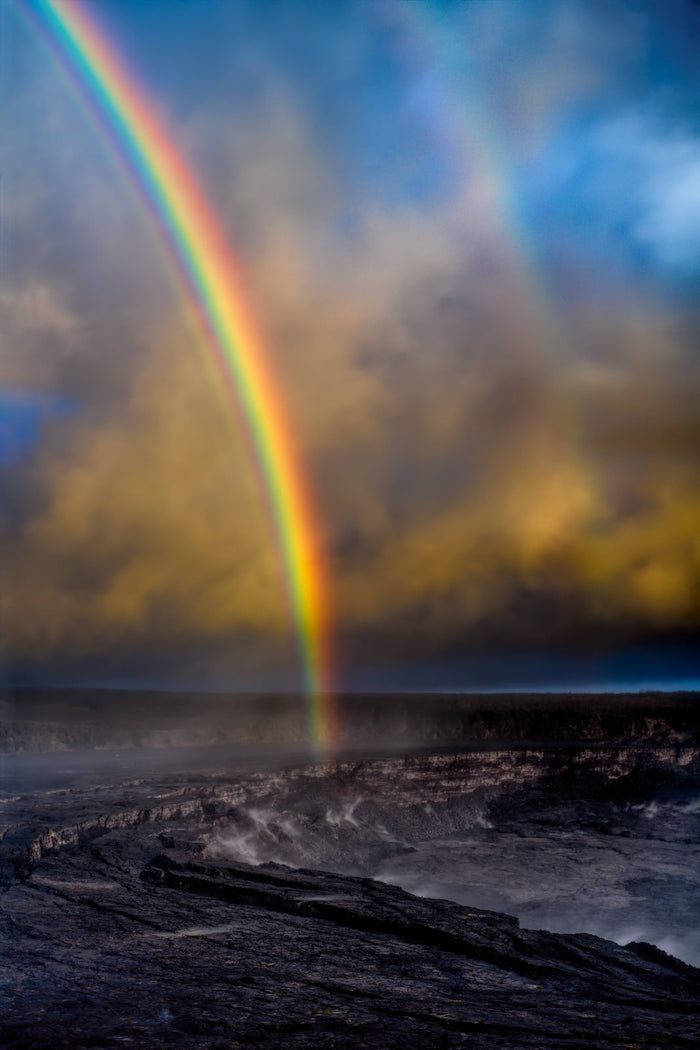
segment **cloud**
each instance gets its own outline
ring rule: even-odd
[[[176,130],[219,211],[244,264],[250,295],[287,395],[301,453],[314,482],[330,546],[337,623],[345,651],[361,662],[381,653],[428,655],[487,641],[504,645],[691,628],[698,623],[700,505],[695,410],[699,377],[692,347],[693,316],[641,281],[601,298],[598,280],[608,261],[575,263],[584,277],[559,303],[508,214],[516,167],[494,179],[508,159],[491,155],[469,119],[447,122],[439,139],[425,140],[424,114],[408,111],[389,149],[356,145],[352,171],[344,168],[345,153],[304,97],[304,72],[279,66],[261,44],[249,73],[256,89],[237,107],[221,101],[182,120]],[[28,246],[20,251],[23,269],[0,303],[12,319],[2,381],[35,384],[78,400],[81,412],[46,424],[31,460],[6,480],[14,508],[3,524],[4,576],[11,609],[7,655],[21,666],[83,666],[104,660],[113,668],[197,668],[199,674],[264,681],[292,672],[293,655],[278,562],[240,430],[220,402],[167,281],[135,195],[97,176],[88,145],[95,130],[79,124],[72,176],[85,167],[85,194],[62,215],[44,201],[21,213],[22,245],[50,227],[52,249],[32,267]],[[600,149],[621,149],[641,173],[634,186],[634,236],[652,246],[665,266],[689,259],[682,222],[695,156],[688,144],[625,121],[602,132]],[[359,27],[342,55],[343,97],[369,60],[372,27]],[[402,166],[426,148],[436,154],[432,192],[405,191]],[[552,84],[539,84],[535,142],[556,104],[555,82],[570,66],[562,60]],[[393,56],[401,90],[426,72]],[[566,98],[591,91],[585,55]],[[458,155],[473,159],[442,182],[440,162]],[[345,48],[330,26],[311,44]],[[37,159],[46,147],[28,132]],[[68,192],[64,183],[52,187],[52,200]],[[576,36],[560,27],[570,50]],[[379,171],[363,169],[377,155]]]
[[[642,159],[642,176],[639,191],[640,215],[634,231],[642,243],[649,245],[664,266],[696,271],[700,265],[700,143],[696,136],[654,134],[649,128],[646,136],[640,135],[641,140],[636,159]]]

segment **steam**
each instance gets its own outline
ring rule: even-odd
[[[613,941],[623,947],[632,942],[646,942],[654,945],[663,951],[691,965],[700,966],[700,930],[691,930],[685,935],[668,933],[650,924],[622,924],[588,921],[580,928],[580,932],[586,932]],[[561,932],[577,932],[572,929]]]
[[[210,840],[205,853],[212,858],[257,866],[269,862],[372,878],[399,886],[414,895],[452,900],[460,904],[517,915],[524,927],[569,934],[588,933],[623,945],[643,940],[692,965],[700,965],[700,935],[693,902],[700,889],[687,857],[687,842],[696,842],[700,799],[687,793],[618,804],[593,801],[574,817],[563,815],[556,799],[551,817],[543,822],[538,808],[530,811],[523,795],[513,819],[500,824],[491,805],[504,786],[463,782],[433,799],[404,786],[384,797],[369,789],[358,772],[351,791],[347,782],[277,778],[274,788],[238,807]],[[506,798],[521,797],[521,789],[505,782]],[[605,830],[617,836],[614,849]]]
[[[355,816],[355,812],[362,800],[359,796],[358,798],[344,802],[338,812],[331,809],[326,809],[326,822],[332,827],[339,827],[345,825],[356,828],[360,826]]]
[[[233,822],[209,842],[206,851],[208,856],[254,865],[272,862],[298,867],[325,859],[330,862],[352,847],[342,839],[359,838],[366,842],[377,836],[387,836],[385,829],[375,828],[362,822],[356,814],[363,801],[362,796],[352,796],[327,807],[320,813],[301,809],[297,812],[254,805],[240,807]]]
[[[656,800],[649,802],[634,804],[629,807],[631,811],[639,813],[645,820],[653,820],[661,815],[665,818],[700,815],[700,799],[684,802],[663,802]]]
[[[213,858],[254,865],[275,862],[293,867],[320,866],[338,872],[367,876],[403,885],[402,875],[391,867],[394,859],[414,852],[439,829],[454,822],[456,817],[428,803],[397,807],[387,806],[358,794],[351,794],[323,804],[306,798],[296,799],[294,808],[285,808],[283,797],[277,805],[249,804],[238,808],[231,822],[211,838],[206,847],[206,854]],[[487,830],[493,827],[486,814],[485,804],[469,800],[456,820],[460,830]],[[415,881],[404,872],[405,888],[418,892]]]
[[[249,807],[241,811],[236,822],[223,833],[209,843],[206,851],[209,856],[220,857],[251,865],[258,865],[269,862],[288,863],[296,856],[295,846],[301,839],[301,829],[292,817],[272,810]]]

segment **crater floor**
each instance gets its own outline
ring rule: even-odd
[[[683,850],[693,850],[695,752],[662,748],[651,750],[445,752],[259,772],[204,772],[68,777],[63,784],[3,793],[4,834],[0,846],[2,965],[0,972],[0,1044],[4,1047],[413,1047],[694,1047],[700,1043],[700,972],[649,944],[620,945],[588,933],[557,933],[523,928],[516,918],[474,906],[468,895],[483,896],[488,871],[503,873],[490,887],[494,897],[511,895],[516,838],[528,847],[529,865],[545,870],[555,831],[584,853],[583,869],[595,866],[577,836],[589,835],[588,847],[618,857],[654,828],[678,854],[647,878],[677,878]],[[435,899],[365,877],[368,871],[401,880],[424,879],[429,857],[436,887],[461,900]],[[596,880],[584,873],[572,893],[585,893]],[[640,883],[635,891],[641,901],[651,890]]]

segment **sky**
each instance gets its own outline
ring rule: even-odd
[[[700,5],[689,0],[516,0],[303,2],[299,0],[106,0],[88,5],[148,92],[205,193],[239,259],[315,497],[327,549],[339,687],[349,689],[697,686],[700,682],[700,344],[698,322],[700,259]],[[0,15],[2,242],[0,297],[0,680],[11,683],[137,685],[234,689],[298,688],[299,674],[279,566],[241,427],[225,408],[191,336],[181,292],[169,276],[154,223],[110,138],[19,0],[5,0]]]

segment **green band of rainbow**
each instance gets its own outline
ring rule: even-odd
[[[263,491],[281,553],[308,701],[309,728],[313,745],[319,750],[332,743],[330,612],[320,530],[307,481],[302,472],[281,394],[253,318],[239,268],[217,218],[142,89],[80,0],[30,0],[30,5],[45,26],[96,105],[140,185],[181,276],[194,313],[201,321],[207,344],[230,400],[242,415],[257,462]]]

